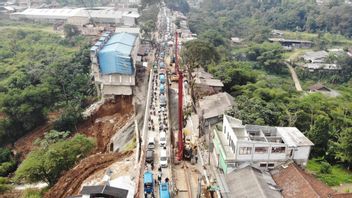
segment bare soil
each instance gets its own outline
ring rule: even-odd
[[[100,108],[95,114],[79,125],[77,132],[84,134],[88,136],[96,138],[97,144],[96,152],[104,152],[108,151],[108,144],[111,138],[118,130],[124,126],[133,115],[133,111],[132,96],[118,96],[114,99],[109,101],[104,104]]]
[[[72,195],[78,195],[82,182],[91,175],[98,171],[107,167],[114,163],[114,162],[122,160],[129,156],[134,152],[131,151],[121,153],[117,153],[95,154],[90,156],[84,159],[74,168],[65,173],[59,180],[44,196],[44,198],[65,198]]]

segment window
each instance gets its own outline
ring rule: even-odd
[[[285,153],[285,149],[287,148],[283,147],[272,147],[272,151],[270,152],[275,153]]]
[[[233,141],[231,139],[230,144],[231,148],[233,152],[234,154],[235,152],[235,145]]]
[[[224,131],[223,131],[225,135],[226,133],[226,126],[224,126]]]
[[[242,155],[246,155],[251,154],[252,148],[253,147],[240,147],[239,150],[239,154]]]
[[[267,153],[268,149],[268,147],[255,147],[255,153]]]

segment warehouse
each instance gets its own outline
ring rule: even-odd
[[[135,66],[135,62],[139,45],[139,37],[135,34],[127,33],[123,32],[112,34],[110,32],[106,32],[101,36],[99,40],[91,49],[92,73],[95,79],[95,82],[99,91],[101,95],[105,96],[120,95],[132,95],[132,88],[135,84],[135,75],[136,71]]]
[[[77,25],[81,26],[90,22],[91,19],[94,23],[107,24],[123,24],[131,26],[134,26],[136,20],[139,16],[137,9],[133,8],[125,8],[117,10],[113,7],[99,7],[97,8],[89,8],[91,9],[83,8],[71,8],[49,9],[38,9],[30,8],[23,11],[11,14],[11,19],[22,20],[32,20],[40,22],[56,23],[61,22],[66,22],[73,25]],[[123,21],[126,20],[126,22]]]

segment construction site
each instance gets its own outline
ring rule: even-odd
[[[181,12],[169,10],[163,2],[159,8],[158,19],[156,23],[157,30],[152,33],[155,44],[145,43],[139,34],[139,28],[112,29],[99,34],[90,49],[91,75],[100,100],[90,105],[83,113],[84,120],[77,125],[76,130],[72,135],[80,133],[96,139],[96,147],[92,154],[79,162],[76,166],[62,175],[56,184],[45,193],[45,198],[88,197],[141,198],[153,197],[168,198],[248,197],[248,189],[258,193],[252,197],[280,197],[282,190],[270,175],[280,174],[282,168],[293,166],[292,162],[304,167],[306,165],[312,143],[295,127],[272,127],[252,125],[242,125],[242,121],[226,115],[227,111],[235,107],[234,98],[229,94],[222,91],[224,84],[202,68],[198,68],[189,75],[187,64],[181,65],[180,52],[184,43],[198,38],[189,30],[186,18]],[[53,113],[46,124],[36,129],[16,142],[15,149],[23,159],[32,150],[34,141],[52,128],[53,122],[57,116]],[[31,17],[35,19],[39,12],[37,9],[17,14],[20,17]],[[84,9],[72,9],[75,15],[65,16],[64,20],[73,21]],[[176,21],[181,19],[180,25],[176,26]],[[241,177],[248,181],[241,183]],[[134,25],[135,16],[131,16]],[[275,169],[276,172],[268,172]]]

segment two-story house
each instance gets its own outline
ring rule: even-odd
[[[243,125],[241,120],[225,115],[224,114],[222,131],[215,130],[213,139],[214,147],[213,153],[218,167],[222,169],[226,173],[228,173],[244,164],[251,164],[252,166],[264,169],[271,169],[289,160],[294,160],[299,165],[306,166],[310,152],[313,143],[306,137],[295,127],[276,127],[253,125]]]

